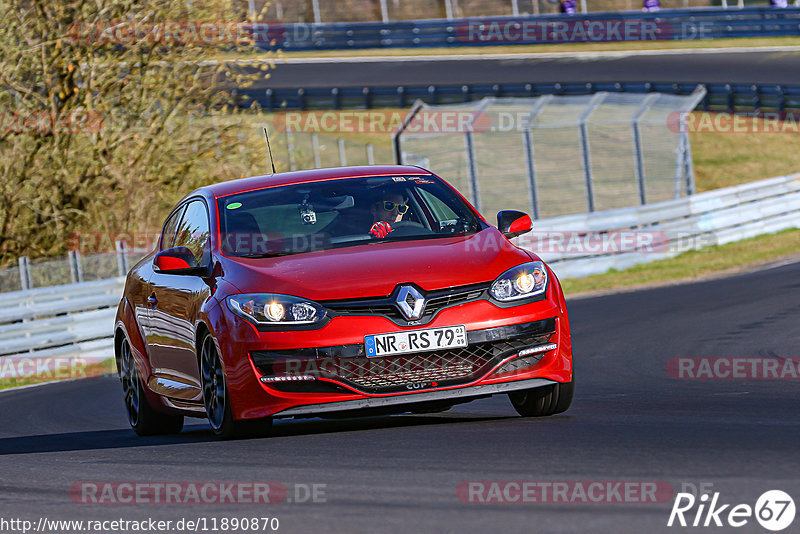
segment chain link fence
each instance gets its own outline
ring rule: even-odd
[[[71,251],[64,257],[30,259],[26,257],[20,257],[16,265],[0,266],[0,293],[37,288],[107,279],[125,275],[129,269],[146,255],[145,251],[128,249],[123,243],[117,243],[117,252],[82,254],[77,251]]]
[[[689,140],[684,118],[704,97],[705,89],[699,86],[692,95],[682,96],[659,93],[596,93],[592,95],[570,96],[547,95],[536,98],[486,98],[478,102],[431,107],[418,101],[406,118],[403,128],[395,134],[395,148],[398,162],[419,165],[434,171],[450,182],[486,216],[492,219],[501,209],[515,209],[531,213],[536,219],[619,208],[678,198],[695,192]]]

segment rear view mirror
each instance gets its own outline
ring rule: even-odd
[[[529,216],[523,212],[512,210],[504,210],[497,213],[497,226],[504,236],[510,239],[531,231],[532,227],[532,222]]]
[[[170,248],[158,253],[154,259],[154,271],[164,274],[200,274],[204,269],[198,264],[197,260],[191,250],[184,246]]]

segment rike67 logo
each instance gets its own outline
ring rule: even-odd
[[[696,527],[718,527],[727,526],[737,528],[742,527],[750,523],[753,519],[764,528],[771,531],[782,531],[791,525],[795,517],[796,509],[792,497],[782,490],[770,490],[762,494],[757,500],[754,507],[747,504],[735,504],[723,503],[720,498],[720,493],[716,492],[711,496],[703,494],[698,498],[691,493],[677,493],[669,518],[667,526]]]

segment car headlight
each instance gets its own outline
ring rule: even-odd
[[[544,264],[540,261],[534,261],[525,263],[508,270],[499,276],[492,284],[490,290],[492,297],[503,302],[532,297],[543,293],[546,289],[548,276]]]
[[[291,325],[316,323],[323,319],[326,313],[325,308],[314,302],[294,296],[277,294],[241,294],[227,297],[227,301],[230,309],[235,313],[248,321],[260,324],[280,324]]]

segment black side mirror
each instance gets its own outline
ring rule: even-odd
[[[512,210],[504,210],[497,213],[497,223],[498,228],[505,237],[510,239],[531,231],[532,227],[532,222],[529,216],[523,212]]]
[[[206,268],[199,265],[194,255],[190,249],[184,246],[170,248],[158,253],[154,259],[154,271],[159,273],[168,274],[202,275],[206,272]]]

